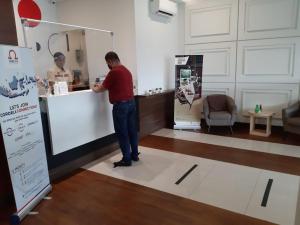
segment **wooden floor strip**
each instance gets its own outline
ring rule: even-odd
[[[236,224],[251,225],[270,225],[271,223],[211,206],[170,194],[135,184],[102,175],[89,171],[81,171],[69,178],[54,185],[53,193],[51,194],[52,200],[48,201],[43,201],[34,211],[39,211],[39,215],[27,217],[22,223],[22,225],[101,225],[188,225],[232,225]]]
[[[286,156],[267,153],[246,150],[202,143],[189,141],[170,138],[158,136],[151,135],[142,139],[139,144],[142,146],[173,152],[185,154],[209,159],[232,163],[247,166],[268,170],[290,174],[300,176],[300,158]]]

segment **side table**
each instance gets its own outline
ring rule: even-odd
[[[253,111],[248,111],[248,112],[250,116],[250,132],[249,130],[250,135],[255,135],[260,136],[267,137],[271,135],[271,128],[272,116],[276,113],[272,112],[265,112],[265,111],[257,113],[256,113]],[[267,120],[266,129],[267,130],[255,129],[255,122],[256,118],[264,118]]]

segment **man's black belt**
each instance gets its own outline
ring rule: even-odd
[[[133,101],[135,99],[131,98],[133,99],[127,100],[117,101],[112,104],[114,105],[122,103],[125,103]]]

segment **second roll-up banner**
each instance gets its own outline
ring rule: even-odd
[[[200,129],[201,111],[202,80],[203,59],[203,55],[176,55],[175,58],[175,98],[174,111],[175,129]]]
[[[16,212],[12,217],[11,224],[18,224],[51,189],[49,178],[45,148],[38,96],[37,88],[33,64],[32,49],[0,45],[0,122],[10,174],[16,208]]]

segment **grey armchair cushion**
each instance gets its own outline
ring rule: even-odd
[[[206,122],[209,126],[231,126],[235,123],[237,115],[237,111],[236,106],[233,99],[231,97],[224,95],[210,95],[205,98],[203,104],[203,109]]]
[[[231,114],[229,112],[225,111],[220,111],[216,112],[212,112],[209,114],[209,118],[213,120],[230,120],[231,118]]]

